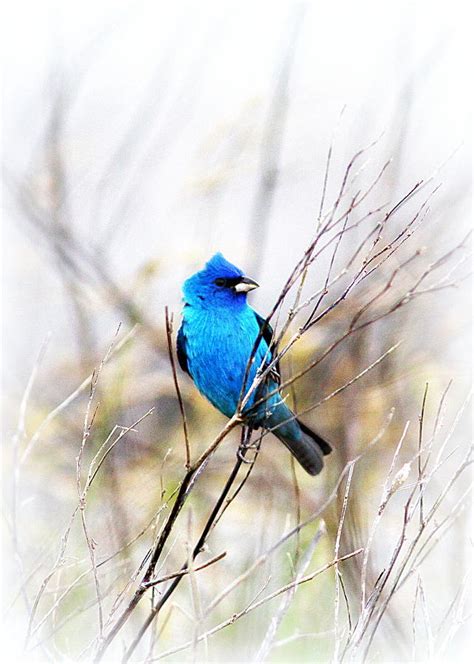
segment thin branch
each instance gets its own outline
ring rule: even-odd
[[[167,581],[172,580],[179,577],[182,577],[190,573],[191,570],[187,566],[187,568],[174,573],[169,574],[161,577],[157,579],[153,579],[143,584],[144,587],[149,588],[156,586]],[[195,572],[200,571],[207,568],[217,562],[223,559],[227,554],[227,552],[223,552],[215,556],[205,563],[198,566],[192,568],[192,571]]]
[[[420,515],[420,526],[422,526],[424,521],[424,507],[422,487],[423,485],[422,460],[422,456],[421,452],[423,444],[423,428],[425,409],[426,401],[428,390],[428,383],[426,383],[422,402],[421,411],[419,417],[419,427],[418,448],[419,452],[418,457],[418,481],[420,488],[420,499],[419,503]]]
[[[333,662],[336,664],[339,660],[339,649],[340,645],[339,630],[339,608],[340,596],[339,563],[335,562],[335,588],[334,611],[334,632],[335,638],[334,647]],[[334,557],[336,561],[338,560],[341,537],[346,514],[349,497],[349,493],[351,485],[355,463],[356,462],[352,462],[349,468],[346,484],[341,513],[339,520],[336,537],[334,553]]]
[[[173,316],[169,317],[168,307],[165,307],[165,317],[168,351],[175,389],[179,405],[182,421],[185,444],[185,466],[186,470],[189,470],[191,463],[191,455],[189,438],[186,415],[177,375],[176,366],[173,350],[173,345],[172,341],[173,337]]]

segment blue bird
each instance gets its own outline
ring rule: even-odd
[[[267,366],[273,359],[275,350],[272,344],[273,329],[247,303],[247,293],[259,286],[255,281],[245,276],[241,270],[227,261],[221,253],[216,253],[206,264],[204,268],[186,280],[183,287],[184,300],[183,319],[177,337],[177,354],[181,368],[188,373],[201,393],[220,411],[229,418],[234,415],[238,407],[246,372],[247,376],[244,394],[249,390],[259,368]],[[324,440],[296,418],[278,391],[280,380],[277,366],[250,397],[243,412],[246,423],[252,428],[270,429],[286,446],[307,472],[312,475],[318,474],[323,468],[323,456],[331,453],[331,446]],[[253,362],[247,371],[248,362],[259,335],[261,339],[255,353]]]

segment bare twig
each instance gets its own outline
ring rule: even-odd
[[[173,332],[173,316],[169,317],[168,306],[165,309],[165,316],[167,340],[169,357],[171,366],[176,393],[178,400],[182,421],[185,444],[185,468],[189,470],[191,463],[191,455],[186,415],[177,375],[176,366],[173,350],[172,336]]]
[[[420,526],[422,526],[424,521],[423,494],[422,488],[423,484],[422,461],[422,456],[421,452],[423,443],[423,426],[425,410],[426,401],[428,390],[428,383],[426,383],[422,402],[421,411],[419,417],[419,431],[418,448],[419,452],[418,457],[418,481],[420,488],[420,499],[419,503],[420,515]]]
[[[339,633],[339,614],[340,592],[340,580],[339,563],[335,562],[335,589],[334,612],[334,637],[335,635],[333,660],[335,664],[339,661],[340,636]],[[334,558],[337,562],[339,556],[339,552],[342,530],[346,514],[355,462],[354,460],[350,465],[347,478],[341,513],[339,519],[334,552]]]

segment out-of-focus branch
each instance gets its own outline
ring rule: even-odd
[[[72,393],[52,410],[48,414],[36,430],[27,443],[21,457],[21,463],[25,462],[31,452],[32,449],[38,441],[46,427],[80,395],[89,387],[94,375],[93,371]],[[116,345],[112,347],[110,351],[103,361],[105,364],[128,343],[137,331],[137,327],[135,325]]]
[[[419,521],[414,533],[409,537],[409,528],[419,507],[421,500],[442,462],[438,463],[428,472],[427,467],[433,448],[436,432],[436,427],[431,438],[418,448],[414,456],[395,473],[395,464],[408,428],[407,424],[396,449],[384,487],[380,503],[364,553],[364,561],[362,569],[362,607],[356,626],[349,638],[342,655],[342,660],[363,651],[362,658],[366,658],[382,619],[392,598],[411,573],[423,548],[422,539],[446,497],[463,474],[473,463],[473,447],[469,448],[466,454],[434,501],[429,511],[425,512],[423,520]],[[403,514],[400,535],[391,553],[389,562],[384,568],[370,594],[366,595],[364,573],[375,531],[385,511],[387,504],[394,494],[406,483],[412,467],[422,454],[426,457],[418,472],[403,508]],[[464,410],[466,401],[455,416],[453,427],[459,420],[460,415]],[[452,432],[449,432],[440,446],[440,451],[444,449]],[[439,530],[436,522],[433,529],[428,536],[427,541]],[[422,405],[420,419],[425,417],[424,405]],[[445,397],[443,393],[439,410]]]
[[[265,249],[268,224],[270,219],[272,203],[276,188],[279,163],[289,105],[289,93],[288,89],[294,58],[299,33],[303,24],[306,7],[305,2],[299,2],[291,8],[291,15],[288,22],[289,26],[285,23],[285,47],[278,51],[283,53],[276,77],[275,87],[270,102],[270,106],[265,124],[261,147],[259,180],[253,206],[249,228],[250,266],[251,274],[258,275],[262,264]]]
[[[286,594],[281,602],[277,612],[272,619],[255,658],[255,661],[260,662],[264,661],[271,649],[278,629],[284,617],[288,611],[297,589],[303,578],[310,563],[315,550],[321,538],[325,531],[325,527],[322,522],[311,540],[302,558],[299,562],[297,569],[294,576],[294,585]]]

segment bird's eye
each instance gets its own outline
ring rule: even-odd
[[[226,282],[226,279],[224,278],[217,278],[214,282],[216,285],[220,287],[225,286]]]

